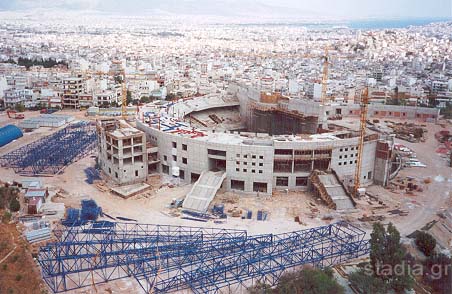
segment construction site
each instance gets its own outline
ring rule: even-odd
[[[393,106],[390,113],[384,106],[366,104],[367,91],[363,91],[361,105],[351,104],[318,103],[259,91],[239,85],[232,85],[226,94],[212,94],[169,102],[152,102],[142,106],[132,117],[123,106],[120,118],[64,110],[48,118],[36,112],[26,112],[27,124],[15,126],[17,118],[0,114],[0,143],[0,177],[3,185],[20,189],[21,210],[14,215],[21,237],[30,245],[26,254],[32,254],[36,261],[27,261],[45,283],[38,287],[54,293],[86,293],[90,291],[148,293],[244,293],[258,282],[275,286],[284,272],[298,269],[303,266],[330,267],[367,258],[369,251],[369,233],[374,221],[396,223],[404,236],[427,225],[429,232],[437,237],[442,248],[452,249],[450,146],[450,121],[440,119],[436,110]],[[13,254],[19,241],[11,240],[16,246],[8,249]],[[55,124],[55,115],[63,118]]]

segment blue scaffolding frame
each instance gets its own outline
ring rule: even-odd
[[[189,289],[195,293],[218,293],[224,289],[231,291],[242,286],[250,286],[259,280],[274,286],[285,271],[307,264],[319,267],[329,266],[368,254],[369,245],[362,230],[345,222],[341,222],[325,226],[282,234],[266,234],[254,236],[248,236],[246,231],[210,228],[106,222],[92,222],[81,226],[63,227],[54,230],[57,241],[41,247],[38,257],[44,279],[53,292],[57,293],[128,277],[134,277],[145,293],[164,293]]]
[[[3,167],[13,168],[15,172],[24,175],[34,176],[39,175],[54,175],[59,173],[68,165],[86,156],[96,148],[96,139],[97,137],[95,125],[87,122],[79,122],[68,126],[61,130],[49,136],[40,139],[15,150],[0,157],[0,165]]]

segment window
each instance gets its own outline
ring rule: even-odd
[[[243,162],[244,165],[247,165],[247,162]]]
[[[371,180],[372,178],[372,173],[370,170],[368,173],[368,179]]]
[[[252,173],[255,173],[255,170],[253,168]]]
[[[308,182],[308,177],[296,177],[296,186],[307,186]]]
[[[256,192],[262,192],[266,193],[267,191],[267,183],[259,182],[253,182],[253,191]]]
[[[348,148],[345,148],[345,151],[348,151]]]
[[[350,164],[353,164],[353,161],[350,161]]]
[[[247,169],[243,169],[243,172],[247,172]]]
[[[255,162],[252,162],[252,166],[255,166],[256,165]]]
[[[179,178],[181,179],[185,179],[185,171],[184,170],[180,170],[179,173]]]
[[[231,180],[231,189],[238,190],[239,190],[243,191],[245,187],[243,186],[245,186],[245,182],[244,181],[236,180]]]
[[[138,170],[135,171],[135,176],[138,177]]]
[[[276,186],[284,186],[284,187],[288,186],[288,177],[276,177]]]
[[[182,163],[185,164],[187,164],[187,158],[183,157],[182,159]]]
[[[239,158],[240,158],[240,154],[236,154],[236,157]]]
[[[263,167],[263,163],[259,163],[259,166],[262,167]]]
[[[347,165],[347,162],[344,162],[344,165]]]
[[[351,147],[352,152],[354,149],[354,147]]]
[[[259,155],[259,159],[263,159],[263,158],[262,154],[260,157]]]
[[[242,157],[247,158],[248,158],[248,156],[246,154]]]
[[[351,154],[350,157],[353,157],[355,155]]]
[[[240,161],[236,161],[236,165],[240,165]]]
[[[342,159],[342,155],[341,156],[340,154],[339,159]]]
[[[236,172],[239,172],[241,170],[238,168],[236,168]]]
[[[115,172],[115,177],[118,178],[118,174],[119,173]]]
[[[173,161],[177,161],[177,156],[175,155],[172,156]]]
[[[341,152],[344,150],[341,148],[340,151]]]
[[[169,174],[169,166],[167,165],[162,165],[162,172],[166,174]]]
[[[344,155],[344,158],[347,158],[348,156],[349,155]]]
[[[111,168],[109,168],[109,172],[111,175]]]
[[[222,156],[226,156],[226,151],[220,150],[208,149],[208,153],[209,155]]]
[[[187,151],[187,145],[186,144],[182,144],[182,150]]]
[[[252,155],[252,159],[256,159],[256,155]]]
[[[172,146],[173,148],[177,148],[177,143],[176,142],[172,142]]]
[[[261,170],[259,170],[259,174],[262,174],[264,172]]]
[[[342,162],[339,162],[338,165],[341,166],[342,164]]]
[[[165,154],[163,157],[164,161],[167,161],[167,156]]]

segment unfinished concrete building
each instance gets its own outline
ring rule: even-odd
[[[145,133],[128,125],[124,122],[113,119],[98,120],[97,128],[98,132],[98,162],[101,169],[115,182],[120,185],[140,182],[147,180],[149,167],[148,158],[148,154],[151,154],[151,168],[156,166],[156,162],[155,157],[157,152],[156,147],[149,146],[147,143]]]

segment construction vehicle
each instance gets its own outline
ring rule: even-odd
[[[363,92],[361,96],[360,107],[360,123],[359,134],[358,151],[358,155],[354,179],[354,184],[353,195],[358,198],[360,194],[360,187],[362,163],[363,151],[365,134],[367,117],[368,105],[368,87],[366,87]]]
[[[25,119],[24,114],[20,113],[19,113],[16,111],[12,110],[8,110],[7,113],[7,114],[9,118],[18,119]]]

